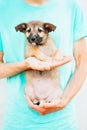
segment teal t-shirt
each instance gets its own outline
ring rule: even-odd
[[[7,1],[9,0],[0,0],[0,51],[4,51],[4,61],[7,63],[19,62],[23,60],[24,60],[24,55],[26,43],[25,37],[23,33],[17,32],[15,30],[15,26],[23,22],[28,22],[32,20],[39,20],[52,23],[57,26],[57,28],[55,32],[50,33],[54,40],[57,48],[61,49],[66,55],[73,56],[73,43],[83,37],[87,37],[87,28],[85,23],[85,19],[81,9],[80,8],[75,0],[48,0],[48,3],[45,4],[41,6],[33,6],[28,4],[22,0],[10,0],[10,2]],[[11,77],[7,78],[7,106],[6,108],[5,119],[2,130],[77,130],[77,126],[75,117],[73,101],[70,102],[63,110],[42,116],[33,110],[28,106],[24,96],[24,88],[26,83],[25,74],[24,72],[21,73]],[[66,87],[72,75],[73,71],[73,62],[70,62],[60,68],[60,86],[63,90]]]

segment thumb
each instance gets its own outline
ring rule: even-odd
[[[26,100],[29,106],[31,107],[35,106],[34,105],[29,96],[25,95]]]

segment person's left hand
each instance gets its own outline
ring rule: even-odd
[[[27,102],[30,107],[37,112],[42,115],[46,115],[46,114],[58,111],[64,108],[67,104],[67,102],[63,99],[61,99],[61,98],[56,101],[55,101],[51,103],[46,103],[39,105],[34,105],[28,96],[25,95]]]

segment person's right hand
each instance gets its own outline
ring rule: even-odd
[[[50,59],[49,59],[48,63],[46,59],[46,61],[42,61],[34,57],[30,57],[26,59],[25,62],[27,63],[28,67],[28,69],[39,70],[39,71],[50,70]]]
[[[42,61],[34,57],[30,57],[25,60],[25,61],[27,64],[27,69],[39,70],[40,71],[51,70],[57,67],[59,67],[71,61],[72,59],[72,57],[67,56],[63,56],[65,57],[61,60],[57,60],[53,59],[50,57],[49,57],[44,61]]]

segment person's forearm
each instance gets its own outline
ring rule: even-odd
[[[78,69],[77,67],[73,75],[73,76],[70,81],[68,85],[64,91],[64,93],[62,97],[64,100],[68,102],[75,96],[82,86],[86,78],[87,74],[87,63],[82,62],[78,67]]]
[[[9,77],[17,74],[25,70],[26,70],[27,66],[28,65],[24,62],[18,62],[16,63],[0,63],[0,79],[3,78]]]

